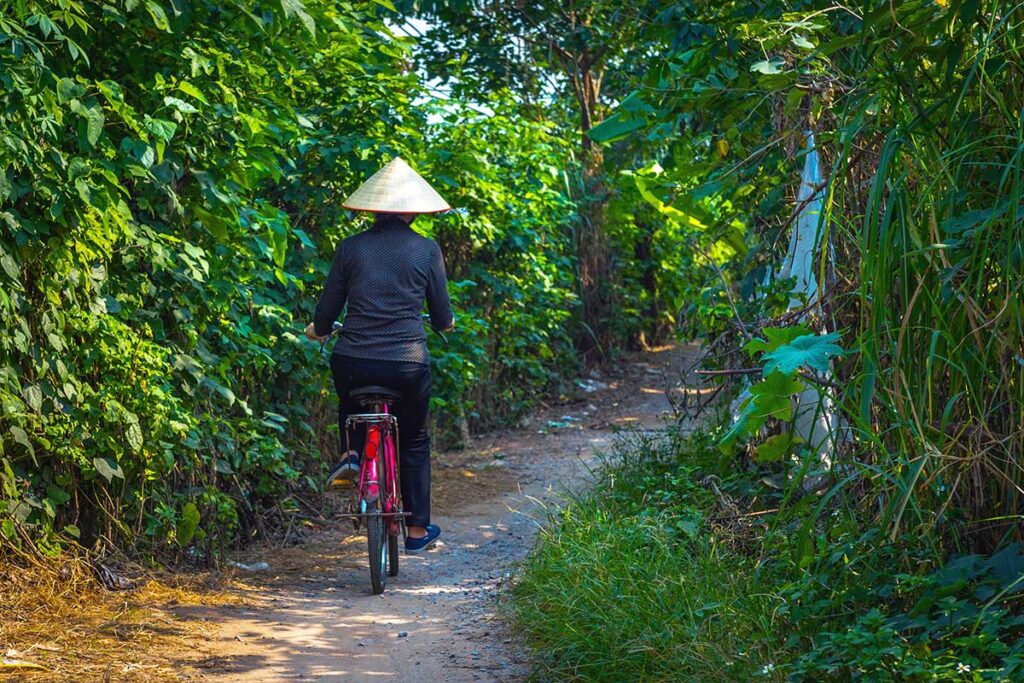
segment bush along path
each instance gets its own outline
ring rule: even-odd
[[[666,347],[660,351],[628,357],[615,373],[597,374],[579,383],[577,396],[521,422],[517,429],[488,435],[463,452],[435,455],[435,521],[445,529],[440,546],[420,556],[402,556],[401,576],[390,580],[383,597],[370,594],[364,535],[352,533],[348,521],[325,522],[320,528],[292,534],[288,545],[256,547],[233,559],[235,580],[227,590],[232,599],[160,606],[160,612],[180,631],[202,634],[174,645],[180,651],[160,669],[171,678],[220,681],[331,680],[367,680],[380,674],[411,681],[515,681],[528,675],[527,659],[499,612],[502,591],[529,550],[546,511],[564,503],[562,491],[588,487],[598,450],[609,450],[619,429],[662,429],[671,407],[664,393],[670,367],[693,355]]]

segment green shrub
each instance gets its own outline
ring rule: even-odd
[[[796,627],[789,642],[800,651],[790,673],[797,680],[849,680],[904,681],[956,680],[1017,681],[1024,675],[1024,618],[1018,610],[1024,586],[1024,558],[1018,545],[1011,545],[990,556],[960,555],[934,569],[928,553],[908,537],[896,545],[880,543],[871,532],[851,541],[835,540],[817,562],[782,592],[787,598],[787,611]]]

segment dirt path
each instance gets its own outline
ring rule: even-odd
[[[667,348],[629,358],[615,374],[593,378],[582,400],[548,409],[516,430],[478,440],[467,452],[435,456],[435,521],[445,530],[438,547],[420,556],[402,556],[401,576],[390,579],[384,596],[370,595],[364,536],[352,533],[348,522],[333,523],[294,547],[250,552],[237,560],[244,563],[267,562],[269,570],[239,573],[245,600],[240,606],[182,606],[170,608],[175,620],[200,625],[209,636],[197,642],[179,672],[185,679],[208,681],[459,681],[517,681],[526,673],[526,662],[506,628],[495,616],[499,588],[530,548],[546,505],[556,504],[558,493],[585,480],[596,450],[610,446],[617,428],[633,426],[650,430],[662,426],[671,409],[664,392],[668,382],[679,378],[678,368],[693,354],[692,349]]]

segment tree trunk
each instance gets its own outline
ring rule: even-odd
[[[609,338],[606,322],[609,316],[612,302],[610,282],[611,270],[610,247],[605,230],[605,218],[606,188],[603,167],[603,149],[588,136],[588,131],[600,121],[594,121],[600,90],[601,74],[595,71],[588,54],[585,50],[578,63],[579,67],[574,83],[580,106],[582,181],[584,193],[580,209],[580,223],[577,230],[576,243],[582,304],[582,327],[577,345],[585,363],[591,365],[603,360],[605,343]]]
[[[636,262],[642,265],[641,283],[648,298],[645,314],[646,318],[641,324],[637,333],[636,344],[642,350],[658,343],[661,337],[660,324],[660,309],[658,303],[658,298],[656,265],[653,258],[653,240],[655,228],[655,224],[645,219],[637,218],[636,225],[640,234],[634,245],[634,255]]]
[[[604,354],[602,347],[607,335],[605,328],[610,296],[608,279],[610,275],[607,238],[604,230],[605,188],[602,167],[603,156],[599,147],[593,146],[583,157],[583,185],[585,194],[580,210],[580,223],[577,230],[577,252],[584,324],[579,341],[579,349],[588,364],[598,362]]]

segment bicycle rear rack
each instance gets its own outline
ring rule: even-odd
[[[397,426],[397,419],[393,414],[383,413],[369,413],[365,414],[354,414],[347,416],[346,423],[357,424],[367,424],[387,422],[394,426]]]

